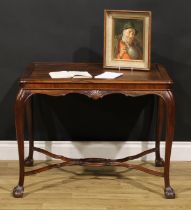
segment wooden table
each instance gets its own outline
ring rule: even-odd
[[[102,68],[102,64],[86,63],[43,62],[34,62],[28,66],[26,71],[20,80],[20,86],[16,100],[15,111],[15,120],[17,139],[18,143],[19,161],[20,172],[18,185],[13,189],[13,197],[22,197],[24,190],[24,178],[25,176],[34,174],[56,167],[75,165],[88,166],[95,166],[99,167],[104,166],[121,166],[135,169],[154,175],[164,177],[164,193],[166,198],[175,198],[175,194],[170,184],[169,172],[170,164],[171,149],[174,131],[175,119],[175,103],[172,88],[173,82],[162,65],[157,64],[153,64],[150,71],[137,71],[123,70],[124,75],[118,78],[109,80],[103,79],[51,79],[48,73],[51,71],[70,70],[84,70],[95,76],[107,70]],[[144,151],[138,154],[120,159],[89,158],[81,159],[73,159],[51,153],[45,150],[34,146],[33,136],[32,117],[31,96],[35,94],[44,94],[52,96],[63,96],[70,93],[77,93],[85,95],[93,99],[99,99],[107,95],[117,93],[123,94],[126,96],[141,96],[151,94],[158,96],[158,115],[156,133],[156,139],[155,148]],[[54,158],[62,160],[62,163],[47,166],[34,170],[25,172],[25,166],[33,166],[33,151],[39,152]],[[152,152],[155,152],[156,157],[155,162],[155,167],[164,167],[164,172],[155,171],[138,165],[126,163],[128,160],[132,160],[143,156]],[[27,111],[27,119],[29,126],[29,156],[24,160],[24,129],[25,107]],[[164,121],[165,119],[166,130],[165,139],[166,143],[165,148],[165,161],[160,156],[160,140],[163,127]],[[108,70],[117,72],[116,68]]]

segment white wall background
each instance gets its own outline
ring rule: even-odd
[[[71,141],[40,141],[35,142],[35,146],[46,149],[51,152],[57,154],[67,156],[67,157],[78,158],[96,157],[103,158],[122,158],[130,155],[134,155],[139,153],[147,149],[154,148],[155,146],[154,142],[129,141],[128,142],[122,141],[98,141],[100,142],[90,141],[86,142],[86,141],[81,142]],[[171,160],[178,161],[191,161],[191,142],[173,142],[172,152],[171,156]],[[18,156],[17,141],[0,141],[0,160],[18,160]],[[34,151],[34,160],[42,160],[51,159],[44,155]],[[150,154],[145,156],[141,159],[148,160],[155,160],[154,152]],[[165,142],[161,142],[161,156],[164,157]],[[28,153],[28,143],[26,140],[25,145],[25,157]]]

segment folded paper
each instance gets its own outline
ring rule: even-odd
[[[92,78],[92,75],[90,74],[86,71],[58,71],[56,72],[49,72],[50,77],[54,79],[65,78]]]

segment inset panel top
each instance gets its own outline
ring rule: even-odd
[[[172,88],[173,81],[169,76],[166,70],[162,65],[158,64],[153,64],[150,71],[141,71],[109,69],[103,68],[103,64],[99,63],[77,63],[55,62],[34,62],[26,67],[27,69],[22,76],[20,80],[20,84],[23,88],[30,89],[37,88],[44,89],[51,88],[49,89],[64,88],[74,89],[78,86],[79,89],[99,89],[108,90],[112,89],[127,90],[163,90]],[[91,78],[77,78],[57,79],[53,79],[49,76],[49,72],[53,72],[56,71],[88,71],[93,77]],[[124,74],[118,78],[112,79],[95,79],[94,76],[95,76],[107,71],[112,72],[120,72]]]

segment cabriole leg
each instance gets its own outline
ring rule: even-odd
[[[24,165],[24,109],[25,103],[27,99],[31,94],[22,89],[20,89],[17,96],[16,100],[15,109],[15,120],[16,134],[18,145],[19,163],[19,180],[18,184],[13,190],[13,196],[17,198],[19,198],[23,197],[24,187]]]
[[[175,198],[175,193],[173,189],[170,185],[169,171],[170,169],[170,160],[172,143],[174,135],[175,119],[175,102],[173,94],[171,91],[166,91],[164,96],[164,100],[166,108],[166,133],[165,138],[166,142],[165,151],[165,158],[164,173],[164,177],[165,187],[164,192],[165,196],[167,199],[171,199]]]

